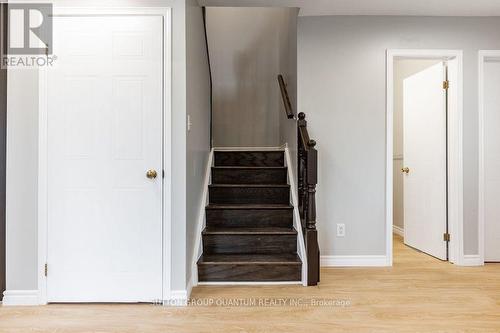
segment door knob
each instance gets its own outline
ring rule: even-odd
[[[405,167],[401,169],[401,172],[408,174],[410,170],[409,169],[408,167]]]
[[[148,170],[146,174],[147,178],[151,179],[155,179],[157,176],[157,171],[155,170]]]

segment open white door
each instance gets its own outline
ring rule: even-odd
[[[443,260],[447,260],[447,247],[442,235],[446,232],[447,208],[446,118],[446,92],[443,88],[443,81],[446,76],[446,68],[443,63],[439,63],[404,80],[403,86],[404,130],[403,138],[404,162],[405,171],[404,178],[404,243],[428,254]]]
[[[500,262],[500,171],[500,81],[500,59],[493,59],[484,63],[484,168],[484,245],[485,249],[484,254],[484,260],[488,262]]]
[[[152,302],[162,298],[162,125],[163,21],[161,17],[144,16],[54,17],[54,53],[58,58],[56,66],[47,72],[48,194],[48,255],[47,296],[49,302]]]

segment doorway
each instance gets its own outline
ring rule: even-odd
[[[0,68],[0,302],[2,301],[3,293],[6,289],[6,217],[5,213],[6,203],[6,146],[7,124],[7,69],[3,68]],[[7,36],[7,21],[6,17],[7,13],[7,4],[2,3],[0,6],[0,15],[4,15],[0,19],[0,33],[4,35],[0,36],[0,40],[5,41]]]
[[[393,232],[401,237],[405,245],[439,259],[458,263],[457,254],[462,252],[459,248],[461,241],[461,201],[462,175],[460,171],[462,166],[461,155],[461,68],[462,64],[461,51],[418,50],[389,50],[387,58],[387,105],[387,230],[388,254],[392,256]]]
[[[40,303],[55,302],[157,302],[163,299],[168,278],[164,276],[166,249],[164,242],[168,226],[169,181],[163,175],[170,152],[165,142],[169,136],[169,74],[168,59],[169,10],[161,9],[151,11],[110,9],[110,14],[94,13],[89,10],[59,9],[55,13],[53,22],[54,54],[58,56],[55,67],[41,71],[40,125],[39,216],[39,262],[42,272],[39,282]]]
[[[500,199],[500,179],[498,171],[500,167],[500,100],[498,92],[500,88],[500,50],[479,51],[479,141],[479,158],[480,162],[479,169],[479,250],[481,262],[500,262],[500,209],[498,203]]]

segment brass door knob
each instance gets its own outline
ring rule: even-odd
[[[405,167],[401,169],[401,172],[408,174],[410,170],[409,169],[408,167]]]
[[[147,178],[151,179],[155,179],[157,176],[157,171],[155,170],[148,170],[146,174]]]

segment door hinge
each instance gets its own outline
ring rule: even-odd
[[[451,237],[450,238],[450,234],[448,233],[444,233],[443,236],[444,241],[449,242]]]
[[[447,90],[448,88],[449,90],[449,82],[450,81],[447,80],[443,81],[443,89]]]
[[[47,278],[48,274],[48,266],[47,262],[44,266],[44,274]]]

